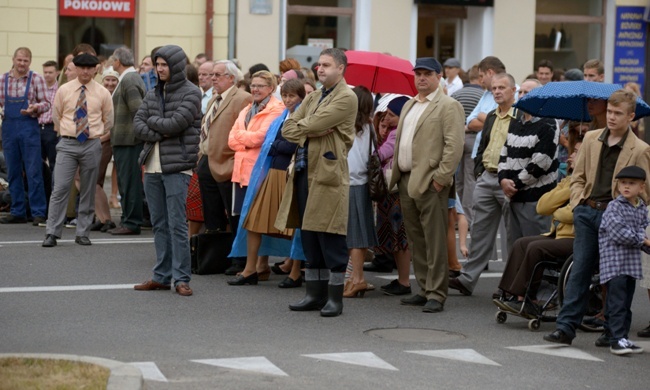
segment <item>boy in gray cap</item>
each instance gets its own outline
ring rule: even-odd
[[[623,355],[631,353],[642,353],[643,349],[628,340],[632,314],[630,309],[635,289],[635,279],[642,279],[641,258],[640,249],[650,254],[650,241],[647,237],[645,229],[648,225],[648,214],[646,205],[639,195],[643,192],[646,178],[646,172],[638,166],[629,166],[622,169],[616,176],[619,196],[608,204],[607,208],[603,215],[599,231],[600,275],[600,282],[607,287],[607,294],[605,314],[606,321],[605,325],[610,334],[610,352],[617,355]]]

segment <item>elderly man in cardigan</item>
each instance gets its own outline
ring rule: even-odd
[[[288,307],[295,311],[321,310],[321,316],[330,317],[341,315],[343,307],[342,303],[344,275],[348,260],[348,252],[346,240],[349,202],[349,178],[347,154],[352,145],[355,135],[354,125],[357,111],[357,98],[345,81],[344,74],[347,64],[345,53],[339,49],[326,49],[320,53],[318,75],[323,88],[309,95],[295,113],[286,120],[282,132],[286,139],[299,145],[295,158],[295,163],[290,169],[290,176],[276,222],[276,228],[283,230],[288,227],[302,229],[302,242],[306,257],[306,296],[299,302]]]

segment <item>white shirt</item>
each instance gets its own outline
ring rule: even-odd
[[[207,105],[213,95],[213,88],[209,88],[208,90],[202,93],[202,99],[201,104],[202,110],[202,114],[205,115],[207,111]]]
[[[353,145],[348,154],[348,161],[350,181],[350,186],[357,186],[366,184],[368,180],[368,171],[369,149],[371,141],[370,131],[372,130],[369,124],[363,125],[363,130],[362,134],[356,133]]]
[[[450,96],[455,92],[462,88],[463,86],[462,79],[461,81],[460,77],[456,76],[453,81],[449,82],[448,78],[446,81],[447,83],[447,95]]]
[[[412,145],[415,131],[419,120],[422,114],[437,94],[439,90],[439,88],[425,97],[424,101],[419,101],[419,95],[414,98],[415,102],[404,118],[399,144],[398,165],[401,172],[410,172],[413,164],[412,157]]]

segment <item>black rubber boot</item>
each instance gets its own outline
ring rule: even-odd
[[[334,317],[338,316],[342,314],[343,306],[343,297],[344,285],[340,284],[334,285],[330,284],[328,287],[328,299],[326,304],[321,310],[321,316],[326,317]]]
[[[311,311],[320,310],[327,303],[328,280],[314,280],[305,282],[306,288],[306,296],[298,303],[289,305],[290,310],[295,311]]]

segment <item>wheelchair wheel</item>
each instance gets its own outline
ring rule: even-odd
[[[505,312],[499,311],[496,314],[495,318],[497,322],[497,323],[501,324],[506,322],[507,318],[507,314]]]
[[[602,288],[599,282],[599,274],[597,271],[592,277],[589,287],[589,291],[587,299],[587,310],[584,316],[594,316],[600,313],[604,305],[602,297]],[[562,305],[563,307],[567,284],[573,263],[573,256],[570,256],[563,265],[558,281],[558,299],[561,307]],[[582,323],[577,327],[583,331],[592,332],[601,332],[604,330],[602,326]]]
[[[539,319],[532,319],[528,322],[528,326],[529,330],[533,331],[537,331],[540,329],[541,323]]]

